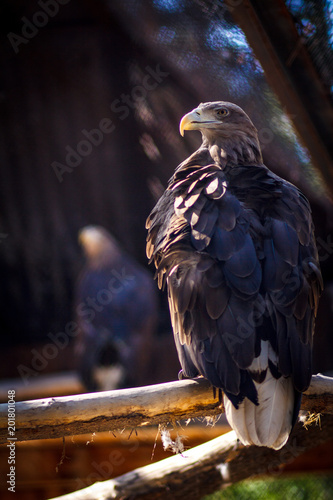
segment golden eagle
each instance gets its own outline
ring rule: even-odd
[[[187,130],[199,130],[202,135],[202,146],[178,166],[165,191],[148,218],[147,256],[155,263],[159,287],[167,286],[170,312],[175,341],[184,377],[205,376],[215,388],[223,389],[226,417],[242,443],[279,449],[286,443],[300,408],[301,394],[309,385],[311,377],[312,339],[316,312],[322,284],[309,202],[298,188],[271,172],[263,163],[257,131],[247,114],[237,105],[227,102],[209,102],[200,105],[181,119],[180,134]]]

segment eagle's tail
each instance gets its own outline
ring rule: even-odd
[[[239,405],[238,410],[224,394],[224,403],[227,420],[236,433],[241,442],[245,445],[253,445],[270,447],[277,450],[284,446],[287,441],[293,425],[293,419],[295,403],[295,392],[291,378],[286,378],[282,376],[278,379],[273,377],[269,368],[267,366],[265,379],[260,383],[254,382],[258,395],[258,405],[256,405],[246,398]]]

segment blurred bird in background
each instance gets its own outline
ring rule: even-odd
[[[80,330],[76,346],[76,353],[79,359],[79,373],[88,391],[105,390],[142,385],[147,380],[152,341],[157,322],[157,298],[152,276],[131,257],[125,253],[119,244],[105,228],[97,226],[86,226],[79,233],[79,241],[83,248],[86,259],[86,263],[77,282],[75,302],[75,314]]]

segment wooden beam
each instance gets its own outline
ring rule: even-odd
[[[203,379],[173,382],[137,388],[44,399],[18,402],[16,406],[16,435],[17,441],[34,439],[53,438],[64,436],[136,427],[151,424],[167,423],[173,420],[210,415],[218,415],[223,411],[218,400],[213,394],[213,390],[208,381]],[[7,422],[7,404],[0,404],[0,442],[4,443],[8,439]]]
[[[64,436],[151,425],[162,424],[183,419],[219,415],[224,410],[208,381],[202,378],[187,380],[136,388],[79,395],[18,402],[15,406],[16,422],[15,438],[19,441],[38,439],[55,438]],[[311,386],[303,397],[302,408],[313,413],[333,413],[333,379],[318,375],[312,377]],[[5,443],[8,439],[8,409],[7,404],[0,404],[0,443]]]
[[[245,447],[239,444],[233,431],[175,456],[168,458],[156,463],[137,469],[111,480],[96,483],[91,486],[75,492],[52,499],[55,500],[109,500],[113,499],[122,500],[164,500],[189,498],[196,500],[223,487],[258,474],[270,474],[276,477],[280,474],[284,464],[292,462],[296,457],[326,441],[332,439],[333,423],[333,416],[330,415],[322,418],[321,427],[314,425],[306,429],[298,422],[287,443],[282,449],[277,451],[262,447]]]
[[[238,2],[231,0],[225,0],[233,18],[244,32],[250,45],[263,68],[268,83],[278,97],[283,107],[293,122],[303,143],[309,151],[313,162],[325,181],[329,192],[333,195],[333,147],[331,138],[333,134],[333,108],[331,99],[327,90],[322,83],[305,45],[298,34],[292,18],[283,0],[245,0]]]

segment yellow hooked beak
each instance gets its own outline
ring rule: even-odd
[[[201,130],[209,128],[213,128],[222,123],[213,116],[212,110],[203,109],[199,106],[183,117],[180,123],[179,129],[182,136],[184,136],[184,130]]]
[[[184,131],[187,130],[196,130],[199,128],[198,125],[201,121],[201,111],[197,108],[192,111],[184,116],[181,120],[179,128],[181,136],[184,136]]]

